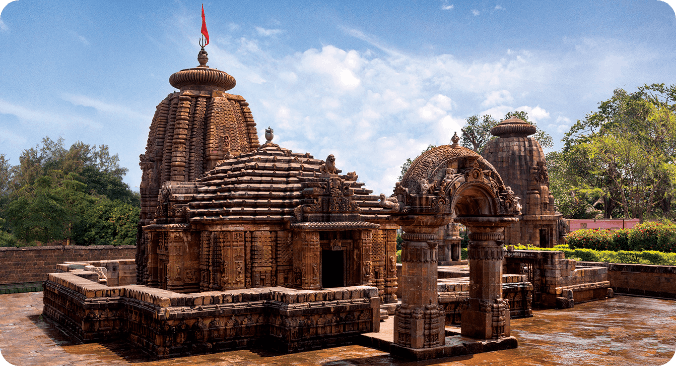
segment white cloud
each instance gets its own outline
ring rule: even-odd
[[[275,36],[282,33],[284,31],[280,29],[268,29],[260,27],[255,27],[255,28],[257,32],[260,36],[270,37],[271,36]]]
[[[112,104],[108,103],[82,95],[68,94],[63,94],[62,99],[71,103],[74,105],[94,108],[97,112],[109,115],[118,115],[124,118],[128,118],[146,121],[152,119],[152,116],[146,115],[135,111],[124,106]]]
[[[454,6],[453,4],[447,5],[449,4],[443,4],[441,8],[443,10],[451,10],[455,7]]]
[[[557,133],[563,134],[569,131],[571,125],[571,121],[568,117],[558,116],[554,124],[550,124],[548,127],[556,129]]]
[[[539,106],[534,107],[526,106],[522,106],[515,109],[517,111],[524,111],[528,113],[528,118],[532,121],[537,123],[541,122],[542,119],[546,119],[550,117],[550,113]]]
[[[25,107],[20,105],[13,104],[0,99],[0,114],[6,114],[13,115],[18,118],[21,122],[37,126],[56,126],[62,128],[73,128],[77,126],[84,126],[96,128],[102,127],[100,123],[95,122],[89,119],[74,115],[65,115],[52,111],[43,111]]]
[[[0,30],[5,31],[9,30],[8,29],[8,28],[1,18],[2,12],[7,5],[12,2],[17,1],[15,0],[0,0]]]
[[[495,10],[505,10],[505,8],[500,5],[496,5],[494,9]]]
[[[476,16],[480,15],[480,12],[478,10],[474,9],[473,8],[472,13],[475,17]]]
[[[486,94],[485,100],[480,105],[484,107],[489,107],[506,103],[509,103],[513,101],[513,98],[508,90],[495,90],[497,91],[492,91]]]

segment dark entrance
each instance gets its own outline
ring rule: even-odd
[[[345,286],[344,279],[344,251],[340,250],[338,251],[326,250],[322,250],[322,288],[340,287]]]
[[[545,229],[539,229],[540,242],[539,244],[541,248],[545,248],[549,247],[549,238],[548,231],[545,227]]]

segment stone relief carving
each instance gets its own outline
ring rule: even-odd
[[[392,197],[386,198],[384,194],[380,193],[380,199],[379,203],[380,207],[391,210],[396,211],[400,210],[399,209],[399,203],[396,197]]]

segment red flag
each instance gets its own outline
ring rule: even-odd
[[[205,15],[203,7],[203,4],[202,6],[202,26],[201,31],[202,35],[206,38],[206,42],[205,46],[209,44],[209,37],[206,25],[205,19]]]

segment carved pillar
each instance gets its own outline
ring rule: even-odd
[[[395,309],[394,342],[396,346],[416,349],[437,347],[445,345],[445,316],[443,308],[438,306],[437,283],[437,242],[436,227],[429,230],[413,227],[404,227],[402,250],[402,275],[400,280],[402,296],[402,303]]]
[[[384,228],[383,233],[386,238],[385,249],[385,261],[386,265],[385,280],[384,303],[395,303],[397,299],[396,291],[398,286],[396,267],[396,240],[397,234],[396,229],[399,227],[395,225],[384,226],[386,225],[380,225]]]
[[[210,291],[211,267],[212,262],[211,257],[212,252],[211,245],[211,232],[207,231],[201,231],[200,236],[200,291]]]
[[[146,285],[150,287],[158,287],[159,283],[158,276],[158,249],[161,233],[155,232],[144,232],[144,235],[148,235],[148,250],[147,277],[147,281]]]
[[[293,260],[294,282],[295,286],[302,289],[316,290],[321,289],[320,275],[321,273],[321,250],[319,236],[319,232],[315,231],[301,231],[296,232],[293,239]]]
[[[184,270],[183,257],[185,253],[184,236],[182,231],[170,231],[168,234],[168,251],[166,289],[174,291],[182,292],[184,283]]]
[[[373,269],[371,257],[372,239],[372,234],[370,230],[361,230],[356,232],[359,237],[359,245],[361,254],[362,272],[361,270],[362,276],[361,280],[359,283],[360,285],[369,286],[373,285]]]
[[[503,238],[504,227],[512,222],[486,221],[480,221],[487,218],[478,218],[479,220],[459,220],[468,227],[470,243],[468,253],[470,276],[469,307],[462,314],[461,334],[467,337],[485,339],[505,337],[510,335],[510,326],[509,307],[507,301],[502,298],[502,261],[504,257]]]

